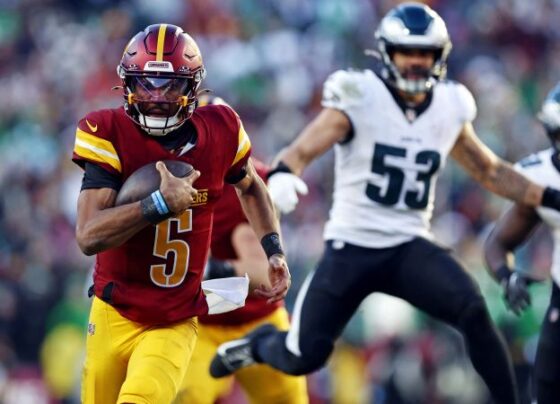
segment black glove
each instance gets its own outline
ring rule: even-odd
[[[527,287],[534,281],[520,272],[512,271],[507,278],[503,278],[501,282],[504,292],[504,298],[505,298],[507,307],[518,316],[528,307],[531,305],[531,298]]]

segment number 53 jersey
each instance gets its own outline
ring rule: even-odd
[[[78,125],[73,160],[81,166],[87,161],[96,164],[119,176],[123,182],[135,171],[146,164],[160,160],[181,160],[193,165],[202,174],[193,185],[198,191],[197,199],[191,207],[180,215],[161,222],[156,226],[148,225],[123,244],[97,254],[94,276],[94,289],[95,295],[115,307],[122,316],[142,324],[167,324],[207,313],[208,306],[201,288],[201,280],[209,246],[214,206],[223,191],[225,179],[235,183],[243,175],[243,171],[251,150],[251,144],[236,113],[227,106],[210,105],[196,109],[191,119],[197,133],[196,146],[183,153],[172,152],[166,149],[154,138],[142,132],[125,113],[123,108],[99,111],[88,114]]]
[[[337,71],[328,78],[323,89],[323,107],[336,109],[345,113],[353,125],[352,136],[335,146],[335,176],[333,204],[324,234],[325,239],[345,241],[362,247],[383,248],[400,244],[418,236],[431,239],[430,222],[433,210],[436,180],[464,124],[473,120],[476,114],[475,102],[469,91],[461,84],[449,81],[438,82],[428,96],[424,110],[416,116],[417,110],[400,106],[385,84],[372,70],[358,71]]]

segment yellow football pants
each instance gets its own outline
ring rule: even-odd
[[[193,318],[167,326],[148,326],[133,322],[121,316],[113,307],[94,296],[90,315],[86,347],[86,357],[82,377],[82,404],[93,404],[131,403],[138,404],[164,404],[171,403],[175,397],[184,378],[197,339],[197,320]]]
[[[212,378],[209,373],[209,367],[219,345],[224,342],[241,337],[263,323],[271,323],[281,330],[287,330],[289,326],[289,318],[285,308],[279,308],[272,313],[260,320],[237,326],[227,326],[199,324],[199,337],[182,387],[174,404],[212,404],[219,398],[224,396],[231,390],[234,376],[247,395],[251,404],[308,404],[308,398],[305,377],[290,376],[264,365],[256,365],[248,367],[236,372],[232,377],[217,379]]]

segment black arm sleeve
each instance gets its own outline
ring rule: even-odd
[[[247,174],[247,172],[246,167],[243,167],[237,175],[233,176],[229,176],[225,178],[225,182],[229,184],[233,185],[244,179]]]
[[[84,169],[84,174],[82,182],[81,190],[87,189],[110,188],[118,191],[122,184],[120,177],[116,175],[93,163],[87,162],[86,161]]]

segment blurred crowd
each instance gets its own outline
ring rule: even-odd
[[[373,32],[381,16],[399,1],[391,0],[0,0],[0,401],[4,403],[79,403],[79,380],[89,301],[85,292],[93,259],[82,255],[74,240],[76,201],[82,174],[70,161],[77,119],[88,111],[122,104],[122,92],[111,89],[120,83],[115,70],[128,38],[150,23],[167,22],[182,26],[200,44],[208,74],[204,86],[228,101],[239,112],[253,141],[255,155],[268,162],[319,110],[323,80],[336,68],[371,68],[373,60],[363,51],[374,47]],[[461,81],[472,91],[478,104],[477,133],[496,153],[512,162],[549,145],[535,115],[547,91],[560,79],[560,0],[436,0],[427,2],[445,18],[454,45],[449,62],[449,78]],[[486,403],[486,391],[466,360],[461,339],[444,325],[430,321],[404,303],[385,296],[371,296],[351,322],[328,368],[308,377],[313,403]],[[474,184],[452,163],[440,180],[433,229],[442,241],[454,248],[480,283],[493,316],[509,341],[523,392],[531,392],[529,377],[537,333],[551,287],[547,281],[533,288],[533,307],[519,319],[506,312],[499,289],[484,271],[480,244],[505,203]],[[295,283],[287,299],[290,308],[304,275],[312,269],[322,249],[322,228],[328,214],[332,184],[332,156],[328,153],[309,168],[304,177],[311,189],[296,211],[283,219],[283,231]],[[552,243],[546,231],[538,231],[534,240],[518,254],[518,267],[547,280]],[[244,402],[234,392],[230,402]]]

